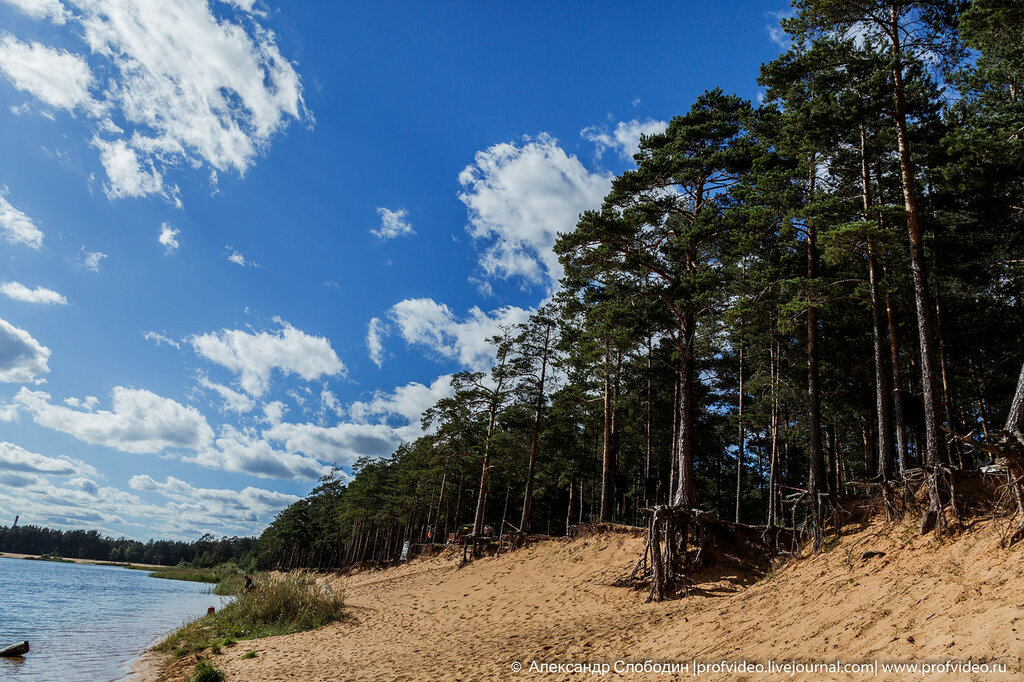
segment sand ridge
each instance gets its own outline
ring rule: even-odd
[[[643,549],[643,535],[634,531],[600,533],[573,540],[547,539],[499,558],[487,557],[458,568],[461,552],[417,560],[400,567],[327,579],[343,582],[350,613],[346,621],[305,633],[241,642],[212,659],[233,680],[412,680],[577,679],[579,675],[529,673],[531,662],[605,663],[656,661],[845,661],[1000,660],[1014,672],[999,677],[953,673],[916,679],[1019,679],[1024,648],[1024,549],[1000,549],[996,529],[983,521],[972,531],[941,543],[917,536],[910,523],[889,528],[879,525],[848,535],[823,555],[791,562],[750,587],[725,580],[703,584],[690,598],[645,604],[646,593],[613,586],[609,583],[628,572]],[[699,679],[864,679],[868,676],[707,674]],[[187,660],[165,669],[162,680],[184,679],[192,663]],[[885,552],[884,556],[860,559],[864,550]],[[878,679],[908,679],[906,675],[880,674]],[[256,650],[257,657],[242,661],[241,654]]]

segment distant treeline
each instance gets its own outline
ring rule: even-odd
[[[208,534],[193,542],[165,540],[149,540],[145,542],[123,538],[103,537],[97,530],[61,530],[31,525],[12,527],[0,526],[0,552],[41,555],[56,555],[61,557],[127,563],[141,563],[163,565],[185,564],[199,568],[208,568],[232,561],[247,570],[255,567],[258,539],[253,537],[216,537]]]

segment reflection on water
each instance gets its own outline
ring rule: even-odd
[[[165,634],[188,620],[205,614],[208,606],[220,607],[224,598],[207,593],[212,586],[208,584],[151,578],[143,571],[115,567],[25,560],[0,557],[0,648],[25,640],[29,640],[31,652],[22,659],[0,659],[0,679],[27,680],[95,681],[121,679],[129,672],[132,659]]]

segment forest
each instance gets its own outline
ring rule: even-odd
[[[582,521],[645,525],[644,510],[658,504],[699,510],[736,523],[809,528],[818,548],[829,502],[851,492],[851,484],[885,491],[914,480],[927,490],[921,531],[942,530],[948,514],[950,474],[989,466],[1016,392],[1016,431],[1021,431],[1024,346],[1024,6],[1011,0],[940,1],[798,0],[784,25],[792,47],[759,70],[764,101],[755,104],[716,89],[706,91],[662,133],[643,137],[632,169],[615,178],[603,204],[567,226],[554,247],[566,272],[558,289],[527,323],[491,339],[496,359],[491,371],[454,374],[452,395],[429,409],[422,418],[427,435],[401,446],[389,459],[360,459],[347,486],[336,473],[280,514],[260,538],[261,561],[272,566],[334,566],[399,558],[403,545],[441,541],[466,523],[477,537],[489,531],[561,534]]]

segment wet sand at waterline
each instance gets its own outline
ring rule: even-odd
[[[645,604],[646,592],[610,586],[611,582],[629,572],[643,550],[643,533],[632,531],[598,533],[572,540],[547,539],[498,558],[483,558],[458,569],[461,552],[417,560],[401,567],[328,578],[345,583],[347,620],[310,632],[242,642],[210,658],[233,680],[483,680],[536,678],[530,663],[570,663],[668,661],[880,661],[999,660],[1013,671],[1008,675],[932,674],[927,679],[1020,679],[1020,658],[1024,653],[1024,549],[1000,549],[998,532],[991,522],[978,522],[975,530],[938,545],[931,537],[919,537],[912,522],[887,529],[880,524],[847,536],[823,555],[788,563],[769,576],[735,575],[700,584],[689,598]],[[194,659],[170,663],[161,672],[153,660],[134,680],[183,680],[191,670]],[[747,676],[706,674],[700,679],[833,679],[821,674]],[[884,556],[861,559],[866,550],[885,552]],[[879,674],[878,679],[907,679],[907,675]],[[570,679],[567,675],[541,674],[544,679]],[[241,660],[246,651],[256,651],[256,658]],[[851,681],[869,676],[837,676]]]

